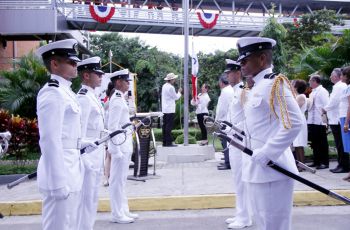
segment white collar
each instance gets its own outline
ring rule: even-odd
[[[58,81],[59,82],[59,86],[60,85],[70,88],[70,87],[72,83],[72,82],[67,80],[60,76],[53,74],[51,74],[51,79],[54,79]]]
[[[270,67],[266,69],[265,69],[260,72],[255,76],[254,75],[253,79],[255,83],[255,84],[259,84],[257,83],[262,80],[266,74],[269,74],[273,72],[271,67]]]

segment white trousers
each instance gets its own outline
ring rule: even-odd
[[[291,230],[291,215],[293,200],[293,195],[294,181],[291,179],[286,179],[273,182],[265,183],[248,183],[248,188],[249,196],[252,201],[252,208],[254,216],[254,219],[259,230]]]
[[[79,209],[79,213],[78,230],[92,230],[96,219],[98,203],[98,191],[100,184],[101,172],[99,171],[89,169],[85,167],[85,172],[82,191],[80,204]]]
[[[126,215],[125,213],[129,212],[128,200],[126,194],[126,185],[130,162],[132,153],[123,153],[123,156],[117,159],[114,154],[111,154],[111,168],[109,182],[110,201],[112,214],[113,218],[120,218]]]
[[[78,211],[81,195],[81,191],[77,192],[72,192],[67,199],[63,200],[56,200],[51,196],[43,195],[42,216],[42,224],[43,230],[74,230],[78,229]]]
[[[238,149],[234,147],[230,146],[229,148],[229,152],[230,164],[233,177],[233,184],[235,189],[236,197],[236,209],[235,207],[236,212],[235,219],[240,222],[244,224],[248,224],[250,222],[251,218],[250,212],[249,196],[247,190],[247,183],[242,181],[242,155],[243,153]]]

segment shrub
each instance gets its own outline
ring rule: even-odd
[[[8,151],[6,155],[6,159],[23,160],[28,159],[28,157],[33,158],[33,152],[38,153],[39,151],[39,147],[38,143],[39,139],[39,134],[37,124],[37,120],[35,119],[31,120],[31,119],[22,118],[19,116],[10,115],[8,111],[4,110],[0,110],[0,132],[9,131],[12,136],[9,142],[9,147]]]
[[[189,137],[190,135],[196,139],[194,140],[200,140],[201,137],[200,130],[192,128],[190,129],[189,130]],[[153,129],[156,141],[162,141],[162,129]],[[177,129],[173,130],[172,131],[172,136],[175,141],[178,136],[183,134],[183,130],[181,128],[180,130]]]
[[[184,135],[182,134],[178,136],[177,137],[175,140],[175,144],[183,144],[184,142]],[[188,143],[191,144],[196,144],[196,141],[195,137],[194,137],[190,135],[188,137]]]

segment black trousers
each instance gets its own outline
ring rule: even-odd
[[[201,140],[207,140],[207,131],[203,121],[204,121],[204,116],[208,116],[208,113],[200,113],[202,114],[197,114],[197,119],[201,132]]]
[[[163,120],[162,132],[163,140],[163,146],[171,145],[173,140],[172,137],[171,132],[173,128],[174,122],[175,113],[164,113]]]
[[[338,166],[343,168],[344,169],[348,170],[349,168],[349,155],[348,153],[344,153],[344,151],[341,134],[341,128],[340,124],[336,125],[330,125],[331,130],[334,137],[336,147],[338,156],[337,158],[338,162]]]
[[[313,150],[314,164],[318,166],[318,165],[323,164],[328,166],[329,164],[329,147],[328,143],[326,130],[326,126],[322,125],[320,125],[308,124],[308,138],[311,143],[311,147]]]
[[[227,147],[227,141],[222,139],[221,142],[223,149],[227,149],[223,151],[224,155],[224,162],[226,166],[230,167],[229,151],[229,149]]]

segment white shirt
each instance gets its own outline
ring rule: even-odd
[[[323,125],[327,125],[322,120],[322,108],[324,108],[329,102],[329,94],[327,90],[321,85],[319,85],[319,86],[313,89],[309,97],[310,101],[310,106],[308,109],[308,115],[307,124]]]
[[[216,115],[215,119],[217,120],[221,120],[223,121],[227,119],[227,115],[229,110],[229,106],[234,95],[234,91],[232,87],[233,86],[228,85],[221,89],[221,93],[218,99],[218,101],[216,109]]]
[[[80,104],[82,117],[82,137],[88,140],[95,141],[98,139],[102,138],[101,134],[104,129],[104,120],[105,118],[104,109],[95,94],[95,90],[90,87],[83,84],[77,95]],[[104,145],[102,145],[97,149],[87,154],[84,154],[83,157],[88,159],[88,161],[92,163],[95,169],[98,170],[102,168],[103,162],[103,151]]]
[[[208,105],[210,101],[210,97],[209,97],[208,93],[203,93],[205,94],[200,94],[197,96],[197,100],[195,102],[192,98],[191,103],[191,105],[196,106],[196,114],[208,113]]]
[[[181,97],[181,93],[176,93],[175,89],[173,85],[167,82],[167,83],[164,84],[162,88],[162,112],[165,113],[175,113],[175,101],[179,99]]]
[[[341,96],[339,107],[339,118],[342,118],[347,116],[347,112],[349,105],[348,98],[350,95],[350,85],[347,85],[347,88],[344,89]]]
[[[347,87],[347,86],[344,82],[338,81],[333,87],[330,96],[329,102],[324,108],[325,111],[327,111],[327,115],[329,120],[328,123],[331,125],[337,125],[339,122],[339,113],[340,109],[339,106],[343,92]]]
[[[240,82],[232,87],[233,89],[233,96],[231,99],[231,100],[228,111],[226,120],[231,123],[235,125],[235,126],[239,125],[238,129],[239,128],[243,128],[238,124],[243,124],[243,122],[245,118],[243,108],[243,104],[241,100],[243,89],[243,82]]]
[[[291,129],[285,129],[282,122],[279,103],[278,105],[276,96],[273,106],[278,116],[277,118],[270,109],[270,100],[272,87],[274,79],[263,78],[267,74],[272,73],[272,69],[269,68],[262,71],[254,77],[255,84],[248,94],[248,99],[244,106],[244,113],[246,117],[245,128],[247,136],[250,139],[248,145],[255,154],[264,153],[270,159],[280,166],[294,173],[298,174],[293,155],[289,147],[298,134],[302,124],[302,115],[299,107],[292,93],[286,84],[283,85],[285,94],[285,98],[291,125]],[[244,153],[243,158],[242,180],[246,182],[255,183],[264,183],[286,179],[287,177],[271,168],[254,162],[250,156]],[[282,88],[280,90],[282,98]]]
[[[75,93],[70,89],[71,82],[59,76],[51,74],[51,79],[55,80],[59,83],[58,87],[53,84],[46,84],[39,92],[37,98],[37,107],[38,123],[40,138],[39,143],[41,151],[41,155],[38,166],[38,178],[37,182],[40,190],[48,191],[67,188],[72,192],[80,191],[82,186],[83,178],[83,166],[81,161],[80,152],[78,144],[81,137],[81,115],[80,106]]]
[[[124,94],[117,89],[110,99],[109,105],[108,120],[108,130],[112,132],[118,129],[121,129],[122,126],[130,122],[129,111],[125,98]],[[124,153],[129,153],[133,152],[132,134],[127,134],[126,139],[124,143],[120,145],[117,145],[124,141],[125,136],[121,134],[114,137],[108,143],[108,151],[112,154],[117,154],[121,152]]]

